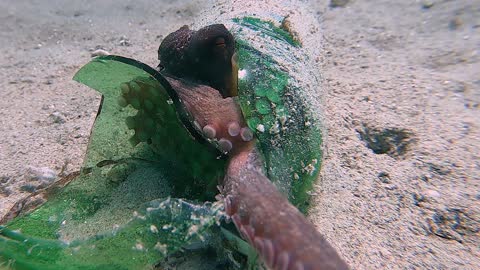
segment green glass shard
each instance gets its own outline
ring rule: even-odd
[[[239,101],[248,125],[256,134],[259,139],[258,146],[261,150],[265,159],[265,168],[269,177],[283,192],[289,196],[289,200],[305,213],[309,202],[309,192],[318,175],[322,156],[321,145],[322,141],[320,123],[311,116],[311,109],[303,97],[302,92],[303,91],[280,63],[274,61],[272,57],[258,50],[256,46],[261,46],[262,42],[253,45],[250,40],[241,38],[245,31],[240,31],[241,35],[237,35],[236,39],[239,70],[244,74],[239,80]],[[284,51],[275,51],[277,55],[288,54],[291,46],[298,46],[285,37],[283,30],[274,28],[273,24],[250,18],[234,20],[257,35],[272,36],[283,42]],[[279,34],[284,38],[278,38]]]
[[[267,98],[272,102],[276,104],[281,103],[281,98],[280,94],[274,91],[274,90],[270,90],[272,91],[267,92]]]
[[[295,40],[291,34],[285,30],[281,28],[277,27],[271,22],[262,20],[258,18],[252,17],[245,17],[241,18],[236,18],[232,20],[238,24],[255,30],[262,34],[279,40],[289,44],[296,47],[300,46],[299,42]]]
[[[177,199],[166,199],[162,200],[155,200],[140,206],[141,211],[133,213],[126,223],[120,226],[115,224],[105,232],[96,234],[87,238],[78,238],[73,240],[44,238],[36,237],[34,232],[24,232],[22,227],[20,232],[12,230],[17,224],[13,223],[6,228],[0,227],[0,258],[6,262],[11,262],[10,267],[14,269],[141,269],[157,263],[167,256],[167,254],[178,250],[181,246],[191,243],[204,241],[206,236],[216,221],[215,216],[220,207],[209,204],[198,205]],[[63,224],[59,231],[60,237],[68,237],[68,231],[73,234],[88,234],[87,230],[78,223],[70,226]],[[69,222],[76,223],[72,219],[65,218],[62,223]],[[92,222],[87,218],[85,222]],[[82,232],[74,232],[78,229]]]
[[[251,118],[247,118],[247,124],[251,130],[256,130],[258,126],[259,125],[261,124],[261,120],[257,117],[249,117]]]
[[[256,96],[259,97],[265,97],[267,94],[268,90],[269,89],[262,85],[256,85],[254,91]]]
[[[156,71],[134,60],[115,56],[95,58],[77,73],[74,79],[99,91],[103,97],[101,110],[95,122],[82,172],[63,189],[49,196],[49,200],[31,213],[16,218],[0,228],[0,263],[14,269],[143,269],[152,267],[186,245],[199,242],[206,246],[211,239],[221,237],[217,223],[220,216],[220,206],[198,201],[214,200],[218,178],[223,176],[225,160],[217,158],[219,153],[206,144],[199,143],[202,138],[195,137],[187,118],[169,85]],[[185,198],[189,200],[174,199],[169,197]]]
[[[203,139],[199,136],[175,94],[158,72],[137,61],[116,56],[97,57],[77,73],[74,79],[99,91],[103,96],[102,108],[95,122],[83,169],[80,175],[59,191],[49,194],[49,200],[31,213],[16,218],[0,228],[0,264],[15,269],[132,269],[169,268],[165,258],[180,251],[183,260],[195,266],[185,269],[199,269],[193,258],[182,247],[206,246],[216,251],[217,257],[211,260],[202,253],[201,262],[209,264],[205,269],[215,269],[220,261],[222,269],[245,269],[245,264],[238,263],[238,254],[233,250],[239,250],[250,258],[249,269],[255,267],[254,254],[222,228],[223,236],[217,222],[221,215],[219,205],[199,202],[213,199],[216,192],[217,179],[223,176],[226,161],[218,157],[218,151],[202,143]],[[305,101],[302,88],[280,63],[274,60],[273,56],[298,61],[287,55],[300,46],[290,33],[270,22],[250,17],[234,19],[239,68],[245,76],[239,79],[239,101],[247,123],[259,139],[257,145],[263,155],[268,176],[289,198],[303,212],[308,206],[308,193],[319,172],[321,156],[321,124],[311,116],[311,109]],[[265,42],[255,44],[244,35],[252,32]],[[227,241],[236,242],[232,250]],[[223,262],[233,263],[237,268],[231,266]]]
[[[200,190],[196,195],[205,195],[204,199],[212,199],[216,192],[216,179],[222,177],[225,160],[216,158],[220,155],[210,145],[198,143],[204,141],[198,135],[181,105],[176,94],[159,73],[147,66],[134,60],[116,56],[98,57],[83,68],[75,75],[74,79],[100,91],[104,98],[104,102],[108,102],[110,106],[103,106],[101,114],[107,114],[105,121],[97,120],[102,127],[107,127],[106,132],[117,130],[116,135],[101,134],[98,139],[92,139],[87,155],[87,166],[91,166],[90,161],[94,163],[99,160],[121,158],[125,156],[131,156],[131,151],[135,150],[138,143],[144,143],[139,147],[146,147],[162,158],[171,160],[179,170],[183,170],[186,174],[191,174],[191,178],[195,179],[194,184],[188,177],[172,184],[180,191],[187,186],[189,190]],[[108,156],[95,157],[95,152],[103,146],[116,151]],[[114,116],[120,119],[118,123],[107,122]],[[189,170],[195,167],[201,167],[203,170]],[[180,194],[185,197],[190,197],[194,194]],[[124,145],[127,140],[132,143]],[[105,148],[102,153],[110,151]],[[122,146],[116,145],[111,145],[116,142]],[[205,186],[210,187],[205,191]],[[195,186],[196,182],[200,186]],[[119,98],[122,102],[118,102]],[[117,153],[121,153],[120,157]]]
[[[261,115],[269,114],[271,111],[271,109],[269,101],[264,99],[257,99],[255,103],[255,107],[258,113],[263,114]]]

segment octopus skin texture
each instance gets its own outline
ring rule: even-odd
[[[160,65],[165,76],[199,126],[205,137],[217,140],[221,148],[227,149],[229,161],[225,177],[220,185],[226,213],[233,222],[241,236],[257,251],[267,267],[277,270],[306,270],[349,269],[347,264],[342,260],[336,251],[304,216],[287,199],[264,174],[261,158],[255,147],[255,139],[252,132],[246,125],[239,107],[231,97],[237,91],[231,89],[236,87],[232,74],[235,69],[234,48],[234,39],[225,27],[217,24],[194,31],[185,26],[167,36],[160,46],[159,51]]]
[[[285,198],[262,172],[262,163],[256,150],[253,145],[240,153],[231,157],[222,189],[226,213],[230,216],[241,235],[246,240],[255,248],[269,268],[279,270],[348,269],[347,265],[339,256],[335,250],[306,218]]]
[[[171,76],[210,86],[220,92],[224,98],[225,97],[236,95],[236,86],[233,69],[232,60],[234,56],[235,45],[234,38],[224,25],[218,24],[213,24],[196,31],[189,30],[188,26],[184,26],[165,37],[158,50],[158,58],[160,62],[159,66],[162,72]]]

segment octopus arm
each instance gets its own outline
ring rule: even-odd
[[[340,257],[336,251],[316,229],[314,225],[310,222],[280,193],[272,182],[264,176],[259,155],[252,144],[249,150],[232,157],[230,160],[222,190],[227,214],[232,220],[243,238],[249,242],[258,252],[266,265],[271,269],[280,270],[290,269],[294,270],[311,269],[325,270],[330,269],[348,269],[347,265]]]

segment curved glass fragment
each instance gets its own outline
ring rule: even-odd
[[[218,151],[206,144],[201,144],[201,138],[188,131],[188,115],[183,114],[180,102],[164,79],[151,68],[134,60],[115,56],[97,57],[86,65],[73,78],[99,91],[103,96],[102,106],[94,125],[84,165],[80,174],[61,190],[52,189],[43,195],[48,198],[47,202],[30,213],[19,216],[0,228],[0,262],[14,269],[143,269],[160,263],[173,253],[181,251],[184,246],[207,246],[214,242],[220,242],[219,221],[222,215],[220,204],[203,203],[199,201],[214,200],[218,178],[223,176],[225,160],[218,157]],[[218,250],[223,247],[217,244]],[[189,199],[173,199],[172,197]]]
[[[215,250],[216,255],[210,262],[208,255],[212,252],[203,253],[200,262],[184,269],[245,269],[244,263],[225,241],[237,242],[232,249],[242,252],[250,258],[249,269],[256,269],[255,257],[246,245],[225,230],[221,233],[217,223],[222,214],[219,205],[199,202],[213,199],[216,192],[217,180],[223,176],[226,161],[219,157],[219,152],[202,141],[180,101],[165,80],[155,70],[134,60],[116,56],[97,57],[79,71],[74,79],[99,91],[103,96],[102,107],[94,126],[82,172],[62,190],[48,193],[48,201],[32,212],[18,217],[0,228],[0,263],[15,269],[144,269],[156,266],[168,269],[170,256],[182,251],[181,260],[191,263],[195,258],[189,254],[199,248],[203,250]],[[301,46],[288,32],[271,23],[254,18],[246,17],[233,20],[232,32],[236,38],[239,72],[239,99],[245,119],[258,138],[258,146],[263,154],[268,177],[304,212],[308,206],[308,195],[320,169],[322,139],[320,121],[313,116],[305,92],[294,73],[300,71],[288,65],[300,61],[290,54]],[[188,198],[183,200],[170,198]]]
[[[297,64],[298,60],[292,58],[292,54],[300,45],[288,32],[270,22],[251,17],[234,18],[235,25],[232,30],[236,40],[236,49],[239,72],[238,87],[240,105],[248,125],[255,133],[259,141],[257,145],[263,154],[268,178],[274,182],[280,190],[289,196],[289,200],[301,210],[305,212],[309,203],[309,192],[318,176],[322,155],[321,145],[322,141],[321,126],[319,120],[313,116],[311,106],[307,101],[306,91],[296,78],[292,67],[293,63]],[[273,56],[284,61],[279,63]],[[252,35],[257,38],[251,40]]]

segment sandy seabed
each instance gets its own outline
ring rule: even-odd
[[[322,34],[318,44],[322,53],[316,56],[326,91],[323,111],[327,133],[321,177],[315,187],[313,203],[309,217],[354,269],[480,269],[480,11],[480,0],[432,1],[355,0],[347,2],[345,6],[332,8],[329,1],[305,1],[318,19]],[[100,99],[97,93],[70,80],[74,73],[89,60],[93,51],[103,49],[111,53],[133,57],[153,66],[157,63],[157,48],[164,36],[183,25],[193,23],[202,10],[211,7],[212,1],[53,1],[0,1],[0,131],[0,217],[6,214],[16,202],[53,181],[80,168]]]

